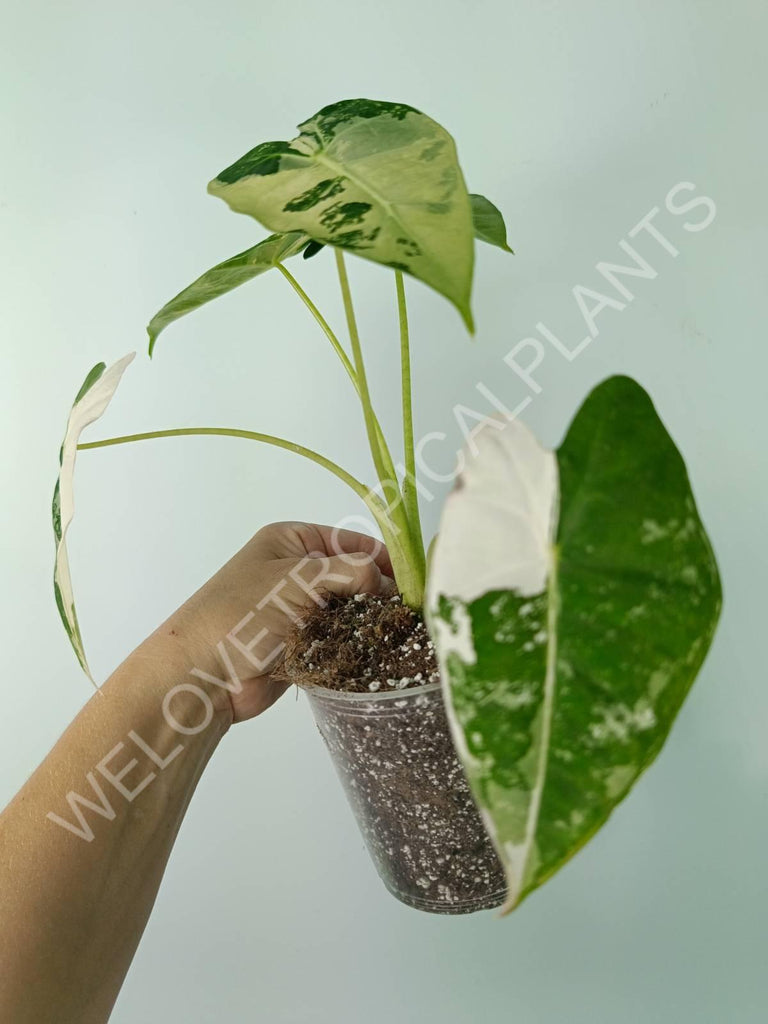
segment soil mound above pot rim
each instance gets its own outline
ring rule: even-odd
[[[324,606],[314,606],[287,639],[283,672],[291,682],[305,688],[320,688],[341,693],[383,695],[439,682],[440,678],[435,651],[422,616],[403,604],[399,595],[391,597],[359,593],[350,599],[326,594]]]

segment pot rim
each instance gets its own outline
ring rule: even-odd
[[[400,689],[391,689],[366,692],[352,692],[335,690],[318,685],[311,685],[302,687],[310,698],[314,697],[323,700],[358,703],[409,699],[442,689],[442,684],[439,680],[435,682],[422,684],[416,687],[411,687]]]

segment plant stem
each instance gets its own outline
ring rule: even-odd
[[[310,312],[327,337],[342,363],[359,397],[360,397],[360,385],[354,368],[338,338],[322,315],[317,307],[290,271],[281,263],[276,263],[277,267]],[[394,476],[394,470],[390,453],[381,426],[374,413],[374,419],[378,445],[385,459],[392,468],[392,473]]]
[[[374,416],[360,342],[343,254],[340,248],[334,249],[353,356],[355,371],[371,452],[378,477],[383,487],[390,483],[393,476],[378,445],[374,425]]]
[[[371,512],[383,534],[395,571],[402,571],[408,564],[407,555],[385,505],[372,490],[337,464],[318,453],[301,445],[276,436],[232,428],[200,427],[189,427],[145,432],[77,444],[77,450],[88,450],[152,439],[182,436],[197,436],[206,435],[234,437],[258,441],[278,447],[303,456],[328,470],[345,483],[363,500]]]
[[[362,499],[371,492],[364,484],[335,463],[318,453],[293,442],[271,435],[232,428],[198,427],[161,430],[127,435],[91,442],[78,444],[78,450],[87,450],[138,441],[165,437],[210,435],[236,437],[259,441],[292,451],[311,460],[327,469],[350,486]]]
[[[426,566],[426,561],[416,485],[416,477],[411,378],[409,332],[403,275],[400,270],[395,270],[400,336],[401,360],[402,406],[405,477],[402,487],[405,509],[410,525],[412,538],[422,565]]]
[[[404,602],[410,607],[420,610],[423,604],[424,588],[424,571],[417,555],[411,530],[391,457],[386,458],[379,446],[375,428],[375,417],[370,396],[345,263],[342,250],[336,246],[334,249],[352,350],[355,369],[370,448],[377,474],[386,498],[387,488],[394,487],[396,494],[394,501],[386,505],[394,527],[403,534],[403,546],[410,554],[407,570],[396,579]]]
[[[359,386],[354,368],[336,335],[332,330],[323,316],[296,279],[282,263],[277,263],[277,268],[289,283],[311,313],[331,343],[359,395]]]

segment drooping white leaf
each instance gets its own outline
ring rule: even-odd
[[[66,542],[67,532],[74,514],[73,477],[79,439],[82,431],[104,413],[119,383],[125,369],[136,354],[131,352],[107,369],[105,363],[99,363],[90,371],[78,393],[68,419],[65,435],[60,452],[60,469],[53,496],[52,515],[56,547],[54,575],[54,590],[57,604],[66,632],[82,667],[90,679],[94,681],[87,661],[75,607]]]

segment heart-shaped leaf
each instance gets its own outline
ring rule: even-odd
[[[275,233],[247,250],[238,254],[208,270],[168,302],[154,315],[147,328],[150,341],[149,352],[151,357],[157,339],[162,330],[172,322],[270,269],[306,248],[310,241],[305,234],[296,232],[285,235]]]
[[[208,186],[210,192],[224,199],[234,211],[251,215],[273,232],[304,232],[316,242],[331,244],[416,277],[454,302],[470,331],[474,330],[470,304],[474,251],[471,205],[451,136],[438,123],[408,105],[357,98],[332,104],[299,126],[300,135],[290,142],[267,142],[257,146],[217,176]]]
[[[106,409],[128,364],[133,360],[135,353],[130,353],[107,369],[105,363],[99,363],[90,371],[78,393],[68,419],[66,431],[60,452],[60,470],[53,497],[52,516],[56,547],[54,575],[54,591],[57,605],[66,631],[79,662],[89,678],[93,680],[87,661],[75,607],[66,543],[67,531],[74,515],[73,479],[78,440],[84,428],[99,418]]]
[[[490,200],[479,194],[470,194],[474,233],[476,238],[510,253],[514,253],[507,243],[506,227],[501,212]]]
[[[695,505],[684,463],[643,388],[626,377],[613,377],[596,388],[582,406],[557,453],[545,450],[520,422],[487,421],[471,441],[478,458],[468,460],[456,488],[446,501],[430,574],[430,621],[440,660],[452,733],[479,807],[508,875],[507,911],[561,867],[594,834],[660,750],[711,643],[722,603],[717,565]]]

